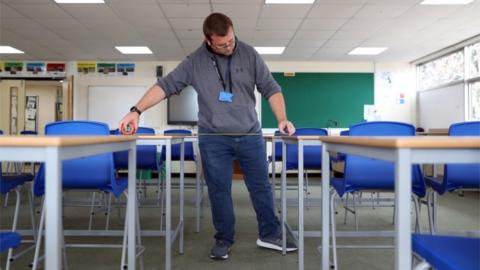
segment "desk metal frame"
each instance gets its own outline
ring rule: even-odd
[[[45,190],[46,216],[45,237],[45,269],[58,270],[62,269],[61,250],[63,239],[63,228],[61,216],[62,204],[62,184],[61,177],[63,160],[116,151],[128,150],[128,199],[127,206],[128,218],[128,269],[135,269],[136,265],[135,254],[136,239],[135,230],[136,210],[135,212],[136,190],[135,180],[136,176],[136,145],[134,139],[129,140],[115,141],[114,140],[91,144],[61,145],[46,144],[44,145],[24,145],[20,144],[16,145],[0,143],[0,160],[4,161],[21,162],[26,161],[45,162],[45,177],[46,181]],[[47,139],[44,137],[37,139],[50,140],[58,140],[62,143],[62,137],[50,137]],[[12,139],[16,136],[7,136],[3,139]],[[34,140],[38,138],[33,137],[28,140]],[[68,140],[74,138],[65,138]]]
[[[322,158],[322,168],[328,168],[329,164],[329,151],[345,153],[364,156],[372,158],[394,162],[395,170],[395,202],[396,206],[395,219],[395,270],[411,269],[411,217],[410,213],[411,179],[411,164],[436,163],[480,163],[480,139],[477,146],[468,148],[462,147],[456,147],[451,144],[449,147],[432,147],[412,146],[382,147],[373,145],[353,144],[345,140],[345,142],[335,142],[323,139]],[[322,247],[329,247],[329,188],[330,178],[328,172],[322,175]],[[329,248],[322,248],[322,269],[329,269]],[[396,139],[378,138],[370,138],[370,140],[378,143],[384,141],[391,140],[396,142]],[[454,142],[461,139],[449,139]],[[303,269],[303,265],[299,265],[299,269]],[[413,137],[409,140],[419,140]],[[354,138],[347,138],[353,142]],[[409,141],[405,137],[403,141]]]

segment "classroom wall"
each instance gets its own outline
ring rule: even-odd
[[[272,72],[368,72],[375,74],[375,104],[383,120],[400,121],[409,122],[415,124],[416,120],[416,110],[415,69],[413,65],[406,63],[384,63],[362,62],[293,62],[267,61],[267,65]],[[149,86],[156,82],[155,71],[155,66],[163,65],[165,74],[173,70],[179,62],[136,62],[136,72],[128,76],[107,76],[94,74],[90,75],[81,75],[75,74],[74,91],[74,119],[87,119],[88,109],[88,86],[93,85],[99,86],[130,85],[135,86],[144,85]],[[145,125],[161,130],[171,128],[167,123],[167,107],[165,101],[151,109],[149,114],[145,116]],[[257,112],[261,120],[260,101],[261,97],[257,92]],[[404,103],[400,104],[400,97],[403,93]],[[74,68],[74,63],[68,67]],[[138,101],[132,100],[132,105]],[[124,108],[126,112],[130,108]]]

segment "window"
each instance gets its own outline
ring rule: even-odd
[[[461,50],[450,54],[432,61],[426,63],[419,66],[419,70],[420,88],[422,90],[428,89],[447,84],[451,82],[459,81],[464,79],[464,54],[463,50]]]
[[[469,120],[480,120],[480,81],[468,85],[470,86],[469,87],[469,116]]]
[[[480,77],[480,43],[476,43],[468,47],[466,51],[467,55],[466,60],[468,64],[467,66],[467,70],[468,78],[471,78]]]

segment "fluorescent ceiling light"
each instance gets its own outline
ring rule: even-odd
[[[0,46],[0,54],[24,54],[24,52],[15,48],[14,48],[10,46]]]
[[[285,47],[254,47],[260,55],[261,54],[282,54],[285,49]]]
[[[104,0],[53,0],[57,3],[60,4],[103,4],[105,3]]]
[[[153,54],[153,53],[148,47],[144,46],[116,46],[115,48],[123,54]]]
[[[425,0],[420,3],[422,5],[466,5],[471,3],[475,0]]]
[[[312,4],[316,1],[314,0],[265,0],[265,4]]]
[[[386,47],[358,47],[347,54],[352,55],[377,55],[381,53],[387,49]]]

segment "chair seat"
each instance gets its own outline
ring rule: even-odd
[[[412,248],[415,253],[422,257],[431,265],[435,268],[441,270],[476,270],[480,269],[480,238],[472,238],[452,236],[424,235],[414,234],[412,236]]]
[[[7,193],[16,187],[23,184],[24,183],[33,179],[33,175],[29,174],[3,174],[1,175],[0,188],[0,193],[4,194]]]
[[[443,180],[444,179],[425,176],[425,181],[426,185],[430,187],[437,192],[437,193],[442,194],[445,192],[443,186]]]
[[[21,235],[15,232],[3,232],[1,233],[0,234],[0,252],[3,252],[9,249],[10,248],[14,248],[18,246],[21,242]]]

